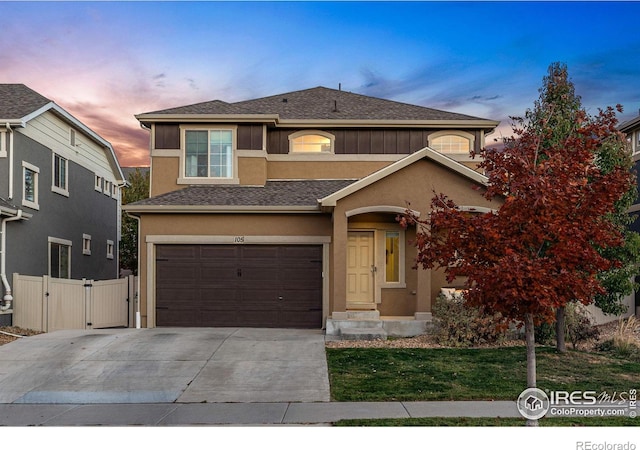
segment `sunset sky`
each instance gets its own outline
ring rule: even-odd
[[[640,108],[640,2],[286,2],[154,2],[0,2],[0,83],[23,83],[51,99],[112,143],[122,166],[148,165],[148,132],[142,130],[134,114],[216,99],[232,102],[319,86],[344,90],[502,121],[501,127],[488,140],[510,131],[508,116],[522,115],[532,106],[549,63],[564,62],[586,109],[595,114],[598,108],[621,103],[626,111],[618,117],[623,121],[637,116]]]

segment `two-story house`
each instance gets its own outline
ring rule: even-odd
[[[150,131],[151,171],[151,196],[147,200],[124,206],[127,213],[140,217],[140,242],[141,312],[143,326],[222,326],[327,328],[327,333],[339,332],[341,320],[399,318],[417,322],[430,319],[431,303],[446,284],[442,271],[413,270],[416,253],[413,243],[415,229],[401,229],[396,218],[408,208],[427,215],[434,192],[443,192],[468,210],[481,212],[494,207],[473,189],[487,183],[469,152],[483,147],[486,134],[492,132],[499,122],[326,88],[320,87],[234,103],[218,100],[141,114],[135,117]]]
[[[626,134],[629,147],[633,157],[634,165],[633,167],[636,175],[640,177],[640,110],[638,116],[619,125],[618,129],[622,132]],[[640,233],[640,205],[640,178],[638,181],[638,197],[635,202],[631,207],[629,212],[636,216],[636,220],[631,224],[631,230]],[[636,315],[640,316],[640,292],[635,292],[635,311]]]
[[[112,145],[55,103],[22,84],[0,84],[0,210],[1,232],[0,249],[1,255],[0,272],[3,303],[2,308],[6,313],[11,311],[12,289],[12,274],[80,279],[110,279],[118,277],[118,245],[120,229],[120,189],[124,179]]]

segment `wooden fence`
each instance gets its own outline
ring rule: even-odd
[[[125,278],[101,281],[60,279],[47,276],[37,277],[14,274],[13,282],[14,290],[13,325],[44,332],[66,329],[84,329],[134,326],[135,317],[134,305],[136,298],[136,279],[132,276]]]

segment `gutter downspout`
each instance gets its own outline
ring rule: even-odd
[[[5,294],[3,298],[5,304],[0,307],[1,312],[11,309],[13,299],[11,287],[7,279],[5,271],[6,271],[6,222],[15,221],[22,219],[23,210],[19,209],[16,216],[2,219],[0,231],[0,277],[5,290]]]
[[[137,239],[138,239],[137,245],[138,249],[137,268],[137,275],[135,299],[135,315],[136,329],[141,329],[140,295],[139,297],[140,289],[140,284],[141,250],[140,245],[141,237],[140,233],[141,229],[141,218],[126,212],[127,216],[137,221],[138,227]]]
[[[13,183],[14,185],[13,178],[14,180],[13,166],[14,150],[13,152],[14,144],[14,140],[13,131],[10,124],[7,122],[5,126],[8,132],[9,144],[8,154],[9,158],[9,166],[8,171],[9,169],[8,178],[9,179],[8,196],[9,200],[13,200]]]

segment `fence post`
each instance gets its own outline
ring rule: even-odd
[[[49,332],[49,276],[46,275],[42,277],[42,331],[46,333]]]
[[[91,289],[93,281],[92,279],[87,281],[84,277],[82,280],[83,281],[85,302],[85,320],[84,329],[92,329],[92,310],[91,299],[92,295]]]

